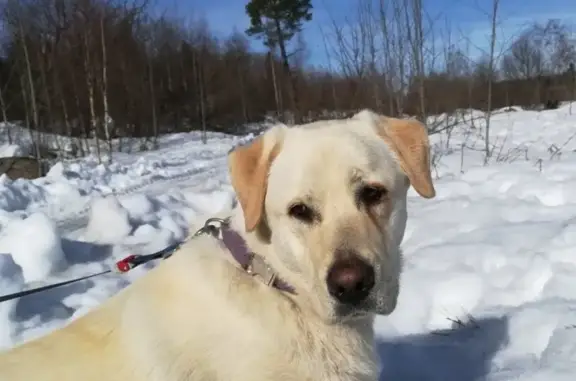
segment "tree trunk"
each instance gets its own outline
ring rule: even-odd
[[[5,128],[7,133],[8,139],[8,143],[12,145],[12,139],[11,128],[8,123],[6,108],[2,88],[0,83],[0,106],[2,114],[2,116]]]
[[[72,151],[71,154],[76,157],[78,154],[77,150],[79,145],[77,141],[73,136],[72,130],[72,126],[66,103],[63,92],[58,79],[58,72],[55,67],[54,72],[53,80],[55,89],[57,95],[60,100],[61,105],[63,114],[65,129],[66,127],[66,135],[74,145],[71,148]]]
[[[494,53],[495,55],[496,35],[497,13],[498,12],[499,0],[493,0],[491,35],[490,48],[489,71],[487,103],[487,107],[485,133],[485,159],[484,163],[487,164],[491,156],[490,139],[490,129],[492,109],[492,91],[495,69],[495,60]]]
[[[92,62],[91,63],[90,49],[88,39],[88,31],[86,31],[84,35],[85,53],[85,57],[84,64],[85,68],[86,83],[88,91],[88,97],[90,112],[90,118],[91,126],[94,136],[97,153],[98,161],[99,165],[102,163],[98,130],[98,125],[96,112],[95,99],[95,84],[94,77],[91,66]]]
[[[286,47],[286,43],[283,37],[279,19],[277,17],[273,20],[275,25],[278,41],[278,45],[280,50],[282,62],[285,74],[287,75],[290,83],[290,94],[292,105],[293,118],[294,118],[293,122],[296,124],[300,123],[301,117],[299,107],[296,77],[293,74],[289,64],[288,55]]]
[[[199,116],[201,125],[202,137],[202,141],[205,145],[207,142],[206,110],[205,99],[205,91],[204,72],[204,68],[203,57],[198,57],[198,54],[195,54],[195,59],[196,79],[198,88],[199,106]]]
[[[244,123],[248,123],[249,121],[246,98],[244,80],[244,74],[242,70],[240,63],[238,66],[238,75],[239,85],[240,99]]]
[[[40,177],[42,174],[40,144],[39,117],[36,102],[36,96],[34,82],[32,76],[32,71],[30,58],[22,24],[20,20],[19,21],[20,35],[26,64],[28,84],[30,93],[30,102],[34,127],[36,131],[35,140],[32,136],[31,127],[28,126],[32,140],[36,158],[38,163],[38,176]]]
[[[420,112],[420,119],[424,124],[426,121],[426,114],[425,87],[424,49],[424,42],[422,12],[422,0],[413,0],[413,15],[415,34],[413,43],[414,47],[414,60],[416,67],[416,71],[418,78],[418,88]]]
[[[40,68],[41,81],[41,86],[43,89],[44,97],[46,104],[48,112],[48,131],[52,131],[59,135],[62,131],[55,129],[55,119],[53,113],[53,107],[49,91],[47,78],[46,73],[46,66],[48,65],[45,58],[45,52],[43,52],[45,49],[45,44],[41,49],[42,51],[38,51],[38,61]],[[58,136],[54,136],[57,144],[58,150],[60,150],[60,148]]]
[[[102,55],[102,89],[101,89],[103,100],[103,106],[104,112],[103,121],[105,136],[108,146],[109,155],[108,158],[108,162],[111,163],[113,158],[113,153],[112,140],[110,130],[110,119],[108,98],[108,94],[107,55],[106,41],[105,37],[104,26],[104,14],[102,13],[100,20],[101,41]]]
[[[158,140],[158,134],[159,136],[158,127],[156,105],[155,93],[154,82],[154,72],[150,56],[150,53],[148,56],[149,86],[151,101],[151,105],[153,132],[153,144],[155,148],[157,148]]]
[[[79,122],[82,133],[80,140],[80,154],[83,156],[90,152],[88,140],[89,136],[89,131],[85,121],[80,102],[80,98],[76,76],[73,69],[70,69],[71,74],[72,78],[72,83],[74,94],[74,99],[77,113],[77,117]]]
[[[272,80],[275,100],[276,106],[276,111],[277,117],[284,121],[284,113],[283,102],[280,89],[279,89],[277,77],[275,68],[275,64],[274,55],[271,48],[268,54],[270,63]]]

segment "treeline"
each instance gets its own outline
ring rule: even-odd
[[[6,0],[2,8],[3,36],[3,53],[0,59],[0,95],[1,117],[6,121],[19,120],[34,130],[85,138],[97,136],[108,141],[116,137],[155,137],[163,133],[204,129],[240,133],[246,123],[259,122],[270,116],[287,119],[293,114],[304,120],[351,112],[367,106],[391,115],[408,114],[421,117],[462,108],[491,109],[514,105],[528,106],[574,99],[576,50],[567,26],[553,20],[544,25],[530,25],[500,56],[483,54],[474,60],[447,38],[444,46],[431,49],[427,41],[439,39],[428,33],[421,1],[394,0],[388,1],[358,0],[358,18],[349,20],[349,25],[334,24],[325,34],[325,52],[329,59],[326,67],[310,67],[306,62],[307,47],[301,35],[296,34],[290,46],[288,69],[274,45],[267,54],[251,51],[248,37],[242,30],[224,39],[215,36],[206,22],[185,23],[166,17],[153,17],[146,0]],[[297,103],[292,100],[297,89]]]
[[[494,57],[494,67],[491,72],[488,55],[481,56],[475,63],[458,50],[449,50],[444,58],[442,71],[432,71],[426,75],[424,84],[429,113],[449,112],[459,108],[472,108],[480,110],[488,110],[488,93],[490,96],[492,109],[510,106],[521,106],[525,108],[556,108],[561,101],[576,100],[576,42],[568,25],[563,24],[556,20],[550,20],[542,24],[536,23],[527,26],[513,41]],[[415,100],[417,89],[411,89],[411,99]],[[492,90],[488,91],[488,82],[492,82]],[[410,113],[418,111],[409,106]],[[415,104],[409,100],[408,105]]]

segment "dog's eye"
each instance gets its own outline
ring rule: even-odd
[[[384,187],[372,185],[368,185],[361,188],[358,195],[359,200],[364,204],[370,206],[379,203],[383,200],[387,193],[387,191]]]
[[[295,203],[288,208],[288,214],[292,217],[304,222],[308,223],[314,221],[314,211],[304,203]]]

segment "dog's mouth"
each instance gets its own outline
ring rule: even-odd
[[[369,309],[365,309],[353,306],[338,304],[335,311],[336,315],[339,319],[343,319],[347,320],[359,318],[363,318],[369,316],[371,313]]]
[[[369,297],[361,302],[356,304],[348,304],[336,302],[334,309],[334,312],[337,318],[346,320],[362,318],[372,315],[390,315],[395,310],[397,302],[397,294],[395,297],[393,290],[390,295],[386,294],[381,295],[376,292],[371,293]]]

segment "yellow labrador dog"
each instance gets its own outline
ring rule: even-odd
[[[377,357],[374,351],[373,319],[375,314],[387,315],[393,312],[398,297],[401,266],[400,247],[407,217],[407,190],[410,184],[424,198],[436,196],[430,172],[428,136],[425,127],[417,121],[388,118],[365,110],[348,119],[324,121],[293,127],[275,126],[249,144],[236,149],[229,154],[230,179],[238,197],[238,206],[224,219],[208,224],[173,255],[103,304],[59,330],[0,354],[0,381],[337,381],[373,381],[378,379]]]

